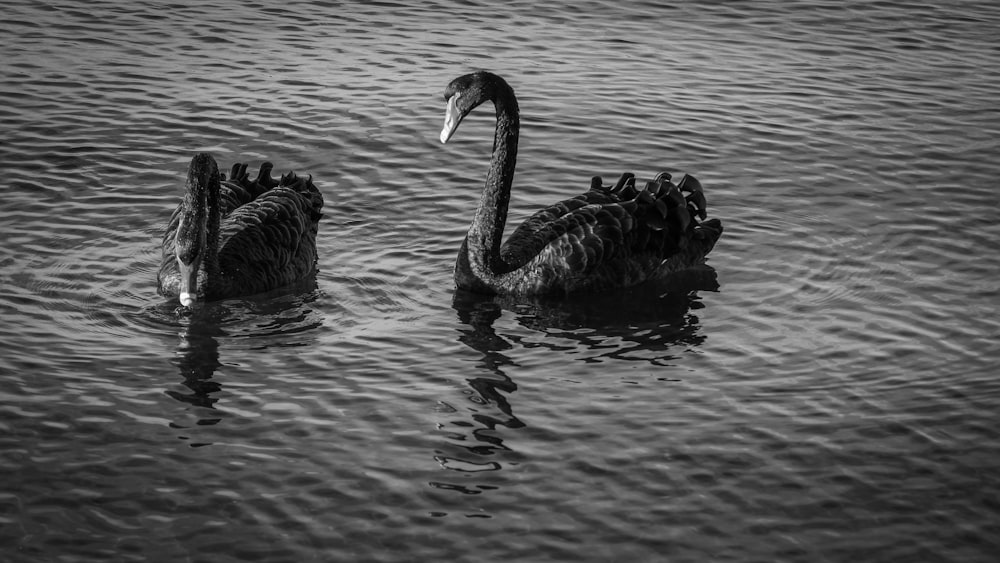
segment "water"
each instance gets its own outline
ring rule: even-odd
[[[1000,314],[1000,150],[1000,10],[993,3],[797,2],[643,4],[618,2],[365,4],[207,1],[196,6],[142,2],[8,2],[0,29],[0,158],[4,172],[0,264],[0,547],[4,561],[151,560],[178,561],[608,561],[991,561],[1000,548],[999,430]],[[707,189],[710,212],[727,227],[706,268],[655,287],[560,302],[492,299],[455,294],[450,272],[485,176],[494,124],[488,108],[472,114],[448,146],[438,143],[447,81],[479,67],[507,76],[521,99],[522,137],[510,223],[587,185],[591,174],[693,172]],[[326,197],[318,274],[300,286],[180,312],[154,293],[159,234],[180,196],[187,161],[207,149],[226,167],[238,160],[312,174]]]

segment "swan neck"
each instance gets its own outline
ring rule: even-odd
[[[519,114],[517,102],[510,87],[505,84],[499,88],[494,99],[497,119],[492,156],[484,190],[473,223],[470,228],[468,236],[472,261],[477,262],[484,274],[500,274],[509,269],[499,253],[508,212],[511,189],[515,170],[519,132]]]

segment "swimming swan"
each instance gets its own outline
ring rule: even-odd
[[[445,89],[446,113],[440,140],[446,144],[465,116],[485,101],[494,102],[497,119],[491,163],[478,207],[458,255],[454,275],[457,288],[481,293],[519,295],[560,294],[627,287],[702,263],[724,230],[719,219],[706,220],[706,202],[701,185],[693,176],[685,175],[674,185],[668,173],[661,173],[642,188],[636,188],[634,175],[625,172],[615,186],[603,186],[600,176],[592,178],[589,191],[541,210],[526,220],[501,245],[515,167],[519,132],[519,107],[512,88],[500,76],[482,71],[455,78]]]
[[[314,271],[317,257],[316,237],[324,199],[309,177],[305,178],[290,173],[277,180],[270,178],[271,162],[262,163],[257,179],[250,180],[246,172],[246,164],[234,164],[228,182],[220,173],[215,159],[207,153],[200,153],[193,158],[189,167],[185,197],[170,217],[162,241],[162,257],[157,277],[159,294],[169,297],[177,296],[182,305],[187,306],[200,299],[210,300],[259,293],[293,283]]]

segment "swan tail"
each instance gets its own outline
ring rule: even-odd
[[[321,212],[324,202],[322,194],[312,181],[312,175],[304,176],[297,175],[293,172],[281,176],[279,187],[287,187],[306,197],[309,203],[310,218],[313,223],[317,222],[321,216]]]
[[[277,181],[270,178],[270,173],[273,168],[273,163],[265,162],[261,165],[256,178],[251,179],[248,172],[248,164],[237,162],[231,167],[228,179],[225,174],[220,174],[221,185],[220,194],[220,201],[223,216],[227,215],[236,209],[256,199],[273,187],[277,185]]]
[[[668,172],[662,172],[639,187],[634,174],[626,171],[613,186],[604,186],[599,176],[592,179],[592,189],[614,195],[635,220],[637,226],[644,226],[649,234],[638,237],[644,242],[638,246],[646,247],[647,243],[659,247],[658,254],[666,258],[678,255],[681,260],[694,262],[703,259],[711,250],[722,233],[722,223],[717,219],[708,219],[707,202],[702,185],[693,175],[685,174],[676,183]]]
[[[675,252],[669,254],[659,269],[662,273],[687,268],[702,262],[712,249],[722,234],[722,223],[717,219],[708,219],[707,202],[702,185],[693,175],[685,174],[675,184],[667,173],[661,173],[657,178],[648,183],[644,191],[648,196],[639,195],[639,199],[645,200],[645,220],[650,227],[665,234],[669,241],[668,246],[676,248]]]
[[[685,174],[678,182],[674,183],[669,172],[662,172],[642,187],[637,187],[635,174],[626,171],[613,186],[604,186],[600,177],[596,175],[592,180],[592,189],[613,195],[634,213],[635,218],[655,231],[667,231],[680,241],[692,234],[699,224],[707,219],[707,203],[702,186],[694,176]]]
[[[223,183],[222,197],[224,214],[231,212],[239,207],[257,199],[274,188],[288,188],[306,197],[309,203],[308,207],[311,220],[315,222],[319,220],[323,203],[323,196],[313,182],[311,175],[303,176],[298,175],[294,172],[289,172],[276,179],[271,174],[274,168],[273,163],[269,162],[262,163],[255,178],[251,178],[248,172],[248,164],[237,162],[232,166],[228,180]],[[225,175],[221,176],[225,181]]]
[[[247,171],[249,164],[237,162],[231,168],[229,181],[237,184],[251,191],[262,192],[278,185],[278,181],[274,180],[270,174],[273,169],[273,163],[269,162],[265,162],[261,165],[256,178],[251,180]],[[226,180],[224,173],[221,180]]]

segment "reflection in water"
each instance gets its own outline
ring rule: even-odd
[[[488,296],[457,291],[452,303],[462,324],[459,341],[482,354],[476,375],[467,379],[471,392],[470,401],[476,404],[471,419],[450,422],[458,431],[448,434],[450,443],[475,456],[476,461],[440,454],[435,458],[444,468],[464,472],[497,471],[502,467],[498,461],[481,461],[482,457],[503,454],[510,458],[516,455],[497,434],[498,427],[518,429],[526,426],[514,413],[510,398],[518,385],[505,371],[519,366],[509,354],[517,348],[546,347],[555,355],[583,349],[587,354],[584,361],[599,361],[603,358],[648,361],[657,365],[673,357],[669,350],[678,345],[689,347],[700,345],[704,340],[697,317],[690,312],[701,307],[697,291],[718,291],[716,272],[708,267],[691,270],[663,281],[604,295],[589,295],[584,298],[553,300]],[[512,312],[520,325],[544,336],[540,341],[498,334],[494,324],[506,311]],[[490,487],[483,485],[473,488],[457,484],[431,483],[436,487],[475,495]],[[569,339],[576,346],[567,346],[564,339]],[[458,410],[445,405],[449,414]]]
[[[209,413],[201,412],[196,424],[200,426],[217,424],[221,419],[222,412],[216,409],[223,387],[214,377],[223,364],[220,359],[220,344],[241,338],[253,338],[261,347],[302,346],[302,335],[322,326],[322,314],[310,305],[319,297],[314,277],[302,283],[257,297],[202,303],[191,309],[178,308],[175,303],[162,305],[160,313],[170,319],[170,324],[179,330],[179,342],[172,362],[180,373],[186,392],[178,388],[165,390],[167,395],[180,402],[196,407],[210,409]],[[174,423],[178,428],[184,425]]]
[[[503,372],[505,367],[516,364],[501,351],[511,349],[512,345],[494,332],[493,323],[502,313],[501,308],[488,300],[472,301],[462,304],[456,295],[454,306],[461,322],[471,328],[461,330],[460,342],[484,354],[482,360],[477,363],[477,375],[467,379],[470,388],[469,401],[473,403],[471,422],[464,419],[452,420],[449,424],[457,428],[446,434],[450,444],[467,453],[448,455],[439,450],[434,458],[443,468],[464,473],[475,473],[501,470],[500,461],[481,459],[510,451],[496,431],[499,426],[518,430],[526,425],[515,416],[507,396],[517,390],[517,384]],[[469,494],[478,494],[497,487],[486,484],[470,485],[434,481],[429,484],[435,488]],[[449,414],[459,412],[455,407],[442,403],[438,409]]]
[[[717,291],[719,287],[715,270],[706,266],[679,273],[666,280],[642,285],[632,289],[574,298],[570,300],[489,296],[457,292],[453,304],[461,321],[474,329],[461,336],[461,341],[484,354],[484,366],[500,373],[500,366],[512,361],[497,352],[512,348],[513,344],[496,333],[492,325],[504,310],[511,311],[522,326],[547,337],[540,340],[532,340],[531,345],[547,347],[554,351],[565,351],[567,347],[561,339],[570,340],[588,353],[585,360],[596,361],[603,357],[659,363],[672,358],[669,350],[677,345],[698,346],[704,341],[698,318],[691,312],[703,306],[698,296],[698,291]],[[512,342],[520,342],[517,337],[509,337]]]
[[[500,351],[508,349],[512,346],[494,332],[493,323],[502,313],[500,307],[485,300],[467,309],[456,308],[460,320],[471,327],[460,336],[459,341],[484,354],[479,366],[492,375],[468,378],[468,383],[475,393],[473,402],[483,405],[495,405],[499,415],[490,415],[478,413],[473,416],[474,420],[490,431],[501,425],[510,428],[520,428],[525,425],[513,415],[511,406],[504,393],[513,393],[517,388],[516,383],[504,373],[503,366],[514,365],[514,362]],[[494,449],[503,447],[500,439],[481,432],[473,432],[477,439],[490,445],[484,448],[469,448],[475,453],[489,453]]]
[[[188,393],[171,390],[165,391],[168,395],[179,401],[199,407],[213,408],[218,399],[211,394],[221,391],[221,385],[212,379],[216,369],[222,366],[219,360],[219,344],[217,338],[225,334],[217,323],[200,315],[188,317],[189,323],[181,332],[175,362],[183,379],[183,385],[192,392]]]

